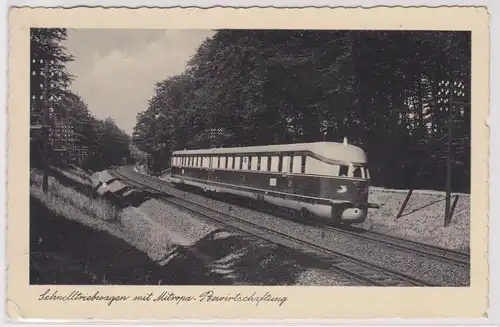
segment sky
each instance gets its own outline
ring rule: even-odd
[[[148,101],[153,95],[155,84],[171,76],[182,73],[188,60],[193,56],[200,45],[206,38],[211,36],[216,32],[208,30],[173,30],[71,29],[64,44],[70,54],[74,56],[75,60],[67,64],[68,72],[75,76],[71,89],[82,97],[95,117],[101,119],[109,117],[113,118],[119,127],[131,135],[138,113],[147,109]]]

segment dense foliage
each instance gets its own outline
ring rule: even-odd
[[[411,187],[442,189],[444,185],[448,104],[442,105],[439,83],[443,80],[460,81],[466,85],[462,102],[469,102],[471,53],[470,32],[310,31],[279,31],[221,30],[203,43],[188,64],[184,73],[159,82],[146,110],[138,114],[133,139],[136,145],[153,156],[156,167],[165,166],[171,151],[186,148],[200,148],[220,146],[240,146],[317,141],[342,141],[344,136],[352,143],[363,148],[369,156],[374,184],[389,187]],[[453,190],[469,191],[470,171],[470,104],[457,104],[455,108],[454,149]]]
[[[74,145],[88,147],[88,157],[82,164],[87,168],[95,170],[103,169],[112,165],[120,165],[123,157],[130,157],[129,147],[130,143],[130,137],[116,125],[114,121],[109,118],[103,121],[95,118],[90,112],[87,105],[80,96],[69,90],[73,77],[66,71],[66,63],[74,59],[67,51],[61,43],[68,37],[65,29],[31,29],[31,123],[35,125],[42,122],[41,114],[44,105],[43,88],[45,75],[41,75],[45,65],[48,61],[48,103],[51,109],[51,122],[52,126],[57,121],[64,121],[70,123],[73,127],[75,139]],[[31,134],[31,166],[38,166],[41,162],[41,144],[42,140],[40,131],[33,130]],[[52,153],[51,158],[55,158],[56,154]]]

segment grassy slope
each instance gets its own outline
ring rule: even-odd
[[[293,259],[282,260],[290,255],[243,238],[214,230],[200,235],[191,244],[187,244],[163,225],[144,215],[146,209],[155,200],[148,200],[136,208],[128,207],[121,210],[107,200],[92,197],[89,175],[79,170],[55,170],[50,180],[49,194],[41,192],[41,175],[33,170],[31,175],[30,218],[30,284],[123,284],[134,285],[181,284],[262,284],[271,285],[292,283],[303,272]],[[175,223],[171,218],[170,224]]]
[[[30,279],[34,284],[61,283],[90,283],[101,284],[114,283],[139,284],[160,283],[163,275],[154,261],[142,251],[140,235],[131,232],[120,224],[121,212],[115,205],[101,198],[93,198],[88,177],[85,172],[75,169],[62,171],[55,168],[53,173],[57,178],[51,176],[49,194],[44,194],[41,189],[41,175],[35,171],[31,172],[30,203],[30,249],[31,255],[30,266],[32,267]]]

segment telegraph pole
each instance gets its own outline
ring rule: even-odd
[[[452,169],[452,151],[453,129],[453,92],[451,92],[448,101],[448,127],[447,150],[447,164],[446,183],[445,216],[445,220],[444,225],[447,226],[451,220],[450,214],[451,196]]]
[[[43,118],[42,122],[43,130],[43,155],[42,159],[43,167],[43,192],[46,193],[48,192],[48,186],[49,164],[49,135],[50,131],[49,127],[50,121],[49,113],[48,90],[48,85],[49,67],[46,59],[44,62],[44,67],[43,71],[44,75],[43,90]]]
[[[445,213],[444,226],[447,227],[451,221],[451,216],[452,212],[451,207],[452,172],[453,160],[453,142],[454,138],[453,133],[453,128],[456,121],[454,119],[454,104],[466,104],[463,102],[457,101],[456,98],[461,98],[465,96],[465,84],[461,81],[450,81],[442,81],[438,84],[444,86],[438,94],[444,93],[443,102],[448,102],[448,117],[447,122],[448,132],[446,136],[447,138],[447,150],[446,161],[447,165],[446,178],[446,184],[445,189],[446,193],[445,202]]]

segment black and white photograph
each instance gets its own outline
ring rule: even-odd
[[[241,285],[443,287],[469,287],[470,280],[471,115],[471,31],[426,30],[314,30],[242,29],[194,30],[166,29],[30,28],[30,95],[29,285]]]

